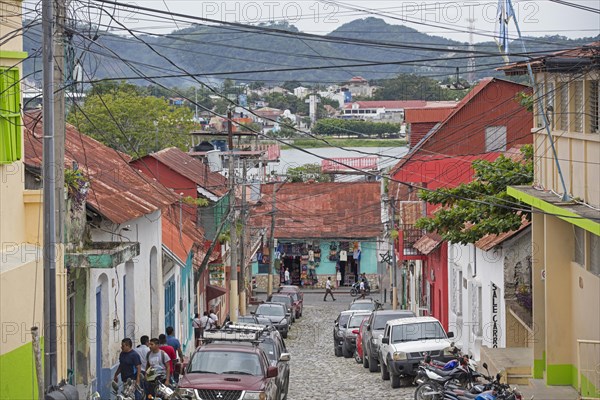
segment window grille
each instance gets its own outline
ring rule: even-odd
[[[554,129],[554,116],[555,112],[554,111],[555,103],[555,87],[553,82],[548,82],[546,85],[546,96],[545,100],[546,108],[546,116],[551,129]]]
[[[19,69],[0,69],[0,164],[5,163],[11,163],[17,160],[21,159],[21,127]]]
[[[577,132],[583,132],[584,103],[583,100],[583,81],[575,81],[573,86],[574,88],[574,130]]]
[[[600,133],[600,110],[599,106],[600,100],[600,86],[598,80],[590,81],[589,111],[590,119],[590,127],[591,133]]]
[[[568,82],[563,82],[560,87],[560,129],[564,131],[568,131],[569,127],[568,109],[569,105],[569,97]]]
[[[580,266],[585,267],[585,230],[577,226],[574,226],[574,248],[573,261],[579,264]]]

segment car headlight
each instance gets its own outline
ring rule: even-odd
[[[343,337],[344,335],[344,331],[340,330],[338,330],[337,335],[339,337]]]
[[[393,359],[394,361],[398,361],[407,360],[407,356],[405,352],[394,352],[393,355]]]
[[[263,391],[246,391],[242,399],[245,400],[266,400],[266,393]]]
[[[196,398],[195,393],[193,389],[185,388],[179,388],[176,390],[176,394],[180,397],[184,399],[194,399]]]

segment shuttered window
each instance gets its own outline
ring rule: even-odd
[[[590,82],[589,104],[590,126],[591,133],[600,133],[600,110],[599,106],[600,100],[600,87],[598,79]]]
[[[568,108],[569,110],[569,91],[568,82],[563,82],[560,87],[560,107],[559,111],[560,125],[560,129],[564,131],[568,131],[569,127]]]
[[[21,158],[21,127],[20,104],[20,96],[19,73],[18,69],[4,69],[0,68],[0,164],[4,164],[11,163]]]
[[[573,83],[574,109],[574,127],[575,132],[583,132],[584,101],[583,96],[583,81],[577,81]]]

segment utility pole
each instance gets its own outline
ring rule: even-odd
[[[56,194],[55,195],[57,219],[56,229],[57,233],[57,243],[62,245],[64,237],[65,198],[64,193],[64,164],[65,142],[65,132],[66,128],[65,123],[65,94],[64,85],[65,81],[64,77],[65,53],[65,36],[64,32],[65,28],[66,0],[55,0],[55,13],[56,21],[55,26],[54,49],[54,85],[55,89],[54,104],[54,149],[56,165],[55,166],[56,172],[54,185]]]
[[[393,267],[392,276],[393,276],[392,281],[392,307],[395,311],[398,307],[398,301],[397,297],[398,293],[397,288],[397,264],[395,250],[395,238],[392,238],[391,250],[392,252],[392,269]],[[395,228],[395,199],[391,197],[390,201],[391,207],[391,222],[392,230],[396,229]]]
[[[54,132],[55,127],[54,114],[54,27],[54,12],[52,0],[42,0],[43,61],[43,130],[44,134],[43,147],[43,210],[44,220],[43,243],[44,289],[44,351],[45,355],[44,370],[44,387],[48,388],[57,384],[57,349],[56,326],[56,242],[56,213],[55,190],[56,172]],[[64,160],[58,160],[62,164]]]
[[[268,285],[267,292],[268,296],[272,295],[273,282],[274,260],[275,251],[274,236],[275,224],[276,202],[276,183],[274,183],[273,186],[272,200],[271,221],[271,226],[269,242],[269,246],[270,262],[268,278]]]
[[[234,160],[233,137],[233,122],[231,108],[228,108],[227,114],[228,126],[229,165],[228,171],[229,175],[230,196],[230,216],[231,220],[230,227],[230,245],[231,243],[230,256],[231,271],[230,280],[230,300],[229,314],[231,322],[237,322],[239,306],[238,279],[238,249],[236,225],[237,219],[235,204],[236,199],[235,194],[235,181]]]
[[[246,282],[246,270],[245,247],[245,241],[246,237],[245,233],[246,223],[246,179],[247,171],[246,164],[244,161],[242,165],[243,171],[241,211],[241,223],[242,221],[240,240],[241,243],[240,248],[240,273],[238,287],[240,307],[240,315],[246,315],[246,307],[247,303],[246,290],[247,287]]]

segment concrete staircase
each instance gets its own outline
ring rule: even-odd
[[[502,348],[493,349],[482,346],[480,357],[481,360],[479,365],[482,366],[485,361],[488,365],[491,374],[501,373],[503,378],[502,380],[510,385],[525,386],[529,385],[529,380],[532,379],[533,348]]]

